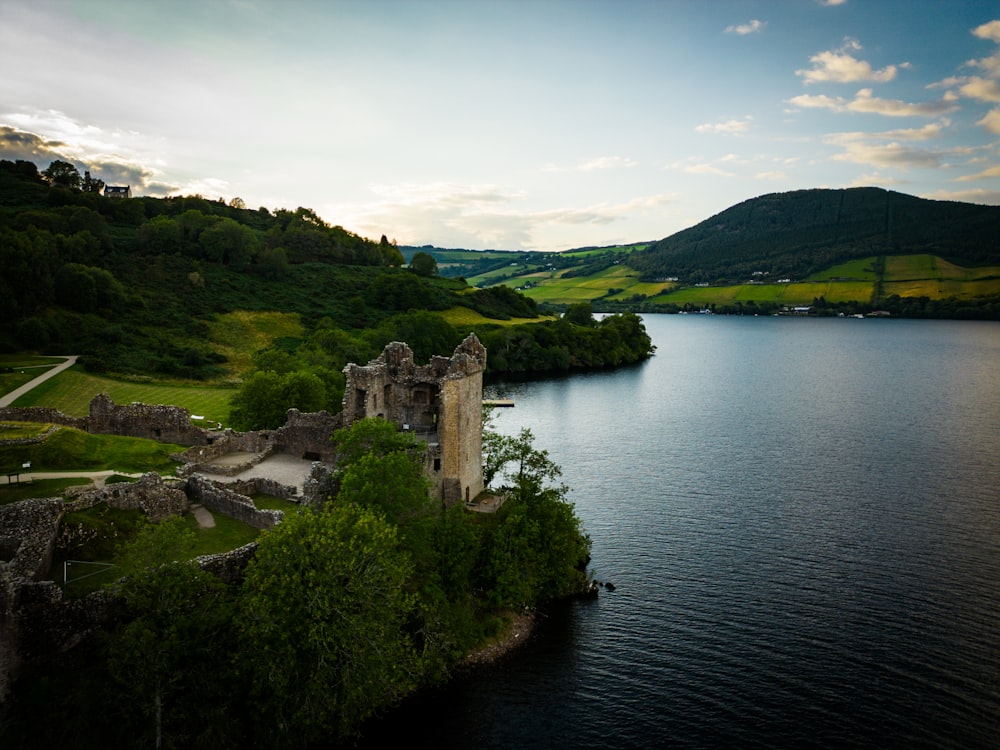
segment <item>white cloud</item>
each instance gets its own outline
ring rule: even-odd
[[[968,182],[1000,177],[1000,165],[996,165],[988,168],[978,173],[959,177],[954,181],[961,182]]]
[[[624,157],[613,156],[611,157],[600,157],[592,159],[577,166],[576,169],[583,172],[598,170],[608,169],[629,168],[637,166],[638,162]]]
[[[757,19],[754,19],[745,24],[731,25],[725,28],[725,33],[733,33],[739,35],[747,35],[761,32],[767,24]]]
[[[706,123],[696,126],[695,130],[702,133],[723,134],[739,134],[747,132],[750,128],[752,124],[752,117],[748,115],[741,119],[732,119],[724,122],[714,123]]]
[[[688,174],[699,175],[710,175],[728,177],[734,177],[734,173],[722,169],[713,165],[705,163],[685,165],[682,170]]]
[[[781,181],[790,179],[789,175],[785,172],[778,170],[770,170],[757,173],[755,176],[757,179],[773,181]]]
[[[834,155],[833,160],[848,161],[854,163],[887,167],[910,168],[937,168],[941,166],[941,156],[933,151],[906,146],[896,142],[884,143],[877,143],[861,140],[843,142],[844,154]]]
[[[993,20],[976,28],[971,32],[976,36],[983,39],[991,40],[1000,44],[1000,20]]]
[[[981,119],[975,124],[982,126],[989,132],[1000,135],[1000,107],[991,110]]]
[[[980,188],[971,190],[959,191],[938,190],[923,195],[922,197],[937,200],[947,200],[989,205],[1000,205],[1000,190],[989,190]]]
[[[967,79],[965,83],[959,88],[959,92],[964,96],[981,101],[994,102],[1000,102],[1000,82],[994,80],[986,79],[978,76],[974,76]]]
[[[541,168],[543,172],[588,172],[600,170],[630,168],[638,166],[638,162],[632,159],[626,157],[612,156],[594,158],[571,167],[566,167],[550,163]]]
[[[896,77],[898,66],[890,65],[880,70],[874,70],[869,62],[857,59],[846,50],[861,50],[861,45],[855,40],[848,39],[842,48],[818,53],[810,58],[813,68],[806,70],[797,70],[796,74],[803,78],[805,84],[824,82],[846,83],[866,81],[885,82],[892,81]],[[909,63],[902,63],[899,67],[909,67]]]
[[[847,0],[819,0],[819,4],[830,7],[842,5],[846,4]]]
[[[877,172],[862,175],[847,184],[847,187],[864,187],[877,186],[882,187],[900,184],[898,179],[890,177],[886,177]]]
[[[396,237],[403,244],[432,244],[449,247],[512,249],[554,249],[539,246],[539,237],[555,226],[607,226],[659,208],[677,199],[671,194],[649,195],[614,204],[599,204],[578,208],[559,208],[529,211],[522,207],[525,195],[488,184],[476,185],[449,183],[424,184],[379,184],[368,188],[379,198],[375,202],[348,206],[331,206],[324,209],[328,215],[351,219],[345,222],[365,236],[378,236],[383,233]]]
[[[830,97],[826,95],[800,95],[787,100],[792,104],[801,108],[817,108],[828,109],[835,112],[862,112],[896,117],[913,116],[938,116],[956,110],[955,101],[957,97],[949,92],[937,101],[914,103],[879,98],[872,95],[872,89],[860,89],[853,99],[849,100],[839,97]]]

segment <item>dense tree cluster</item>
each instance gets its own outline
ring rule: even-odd
[[[477,333],[489,352],[488,372],[497,376],[539,372],[566,372],[571,370],[610,367],[636,363],[648,359],[654,348],[640,318],[633,313],[617,313],[596,321],[589,317],[589,304],[575,310],[571,308],[560,320],[540,322],[529,326],[490,329]]]
[[[508,498],[496,514],[471,513],[431,499],[420,467],[422,446],[384,420],[368,419],[332,435],[340,457],[336,480],[322,506],[295,512],[263,535],[241,582],[225,585],[190,562],[193,534],[180,519],[147,526],[115,555],[125,577],[114,585],[122,609],[114,626],[21,678],[0,717],[3,736],[18,747],[286,748],[348,744],[365,721],[419,686],[440,682],[467,651],[496,634],[506,614],[585,590],[589,544],[547,452],[534,448],[530,431],[506,437],[486,430],[485,462],[495,491]]]

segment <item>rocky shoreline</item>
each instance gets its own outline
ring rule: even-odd
[[[519,647],[528,640],[533,632],[536,621],[536,613],[532,610],[515,615],[509,620],[502,633],[488,643],[472,651],[458,663],[458,668],[471,668],[494,663]]]

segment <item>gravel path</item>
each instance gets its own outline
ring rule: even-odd
[[[12,405],[14,401],[30,391],[38,385],[48,379],[58,374],[77,363],[78,355],[66,356],[64,362],[53,367],[46,372],[0,398],[0,407],[6,407]]]

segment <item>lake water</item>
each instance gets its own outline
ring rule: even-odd
[[[680,316],[644,316],[658,353],[647,363],[630,369],[499,387],[489,395],[514,398],[516,407],[499,411],[497,427],[511,433],[528,426],[562,471],[576,509],[593,541],[593,574],[616,585],[594,601],[576,601],[552,609],[528,644],[499,665],[417,699],[385,722],[409,745],[459,748],[1000,747],[1000,324],[976,322]]]

